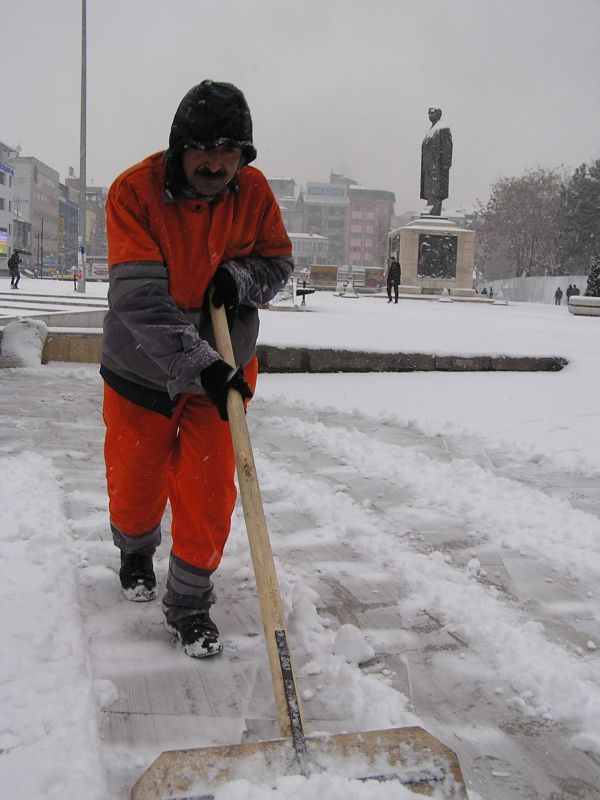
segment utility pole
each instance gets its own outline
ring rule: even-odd
[[[79,218],[78,222],[79,230],[78,276],[77,291],[85,293],[86,275],[85,260],[87,241],[86,243],[86,98],[87,94],[86,89],[87,78],[86,73],[86,63],[87,59],[86,48],[87,33],[86,28],[86,0],[82,0],[82,40],[81,63],[81,107],[80,130],[80,167],[79,190]]]

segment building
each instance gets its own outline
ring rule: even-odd
[[[395,196],[393,192],[352,185],[349,189],[349,230],[344,263],[351,266],[385,267],[387,263],[388,245],[388,238],[394,210]]]
[[[14,219],[31,225],[31,241],[33,245],[30,249],[31,254],[24,258],[24,266],[28,266],[39,275],[43,275],[47,270],[56,270],[58,266],[59,245],[58,240],[59,194],[59,173],[35,157],[29,156],[18,156],[10,159],[9,165],[15,170]]]
[[[297,213],[302,215],[303,232],[320,235],[328,239],[329,244],[327,260],[327,264],[341,264],[345,263],[347,244],[349,200],[349,187],[355,183],[350,179],[331,173],[329,183],[307,182],[305,194],[300,193],[297,203]]]
[[[10,166],[0,159],[0,269],[7,269],[7,262],[14,249],[13,240],[13,228],[12,219],[15,176],[14,171]]]
[[[268,182],[279,204],[284,225],[288,233],[296,231],[303,232],[303,217],[302,212],[298,210],[296,195],[295,191],[296,183],[294,179],[269,178]]]
[[[283,179],[281,178],[269,178],[268,182],[274,194],[277,199],[286,198],[295,198],[295,188],[296,184],[294,179],[288,178]]]
[[[310,266],[312,264],[327,264],[328,250],[328,242],[327,238],[317,234],[305,233],[294,233],[290,232],[288,235],[292,243],[292,254],[296,268],[300,270]]]
[[[312,264],[357,267],[364,269],[378,269],[387,267],[388,245],[388,235],[391,228],[394,213],[395,195],[390,191],[361,187],[353,180],[332,172],[328,183],[322,182],[308,182],[305,190],[300,190],[298,198],[294,198],[295,182],[291,179],[268,179],[273,191],[278,200],[290,238],[296,237],[293,253],[300,267],[305,267],[307,258],[312,258]]]
[[[85,226],[86,258],[95,257],[103,260],[107,258],[108,249],[106,229],[105,206],[109,190],[105,187],[97,187],[89,184],[86,188],[86,221]],[[79,179],[76,177],[74,167],[69,167],[69,176],[65,182],[68,187],[75,190],[79,191]]]
[[[59,183],[59,212],[58,235],[58,249],[59,271],[63,273],[70,272],[77,264],[78,244],[79,192],[65,184]]]
[[[105,206],[108,194],[108,190],[104,187],[86,186],[86,237],[87,245],[86,258],[98,257],[103,259],[108,257],[108,248],[106,226]]]
[[[13,216],[15,180],[15,172],[9,161],[16,151],[0,141],[0,270],[7,270],[7,262],[15,247]]]

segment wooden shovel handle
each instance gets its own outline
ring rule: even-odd
[[[235,457],[239,488],[255,575],[273,686],[281,735],[285,737],[291,736],[291,725],[282,675],[275,631],[285,631],[285,619],[255,465],[242,397],[236,390],[229,390],[227,408]],[[223,359],[232,366],[236,367],[226,315],[223,305],[216,309],[211,302],[210,311],[217,349]]]

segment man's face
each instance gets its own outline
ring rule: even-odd
[[[189,184],[199,193],[203,195],[214,196],[223,190],[236,174],[241,158],[241,148],[226,145],[222,145],[213,149],[199,150],[189,147],[184,150],[182,163],[185,176]]]
[[[442,114],[440,109],[436,108],[429,108],[428,115],[430,120],[433,125],[441,118]]]

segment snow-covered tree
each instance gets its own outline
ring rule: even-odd
[[[591,266],[588,278],[585,296],[600,297],[600,255],[595,255],[591,261]]]
[[[562,261],[571,273],[576,273],[584,265],[590,262],[590,259],[600,253],[600,165],[600,158],[587,165],[583,164],[577,168],[565,185],[563,200],[563,216],[561,223],[564,233],[562,245]]]

